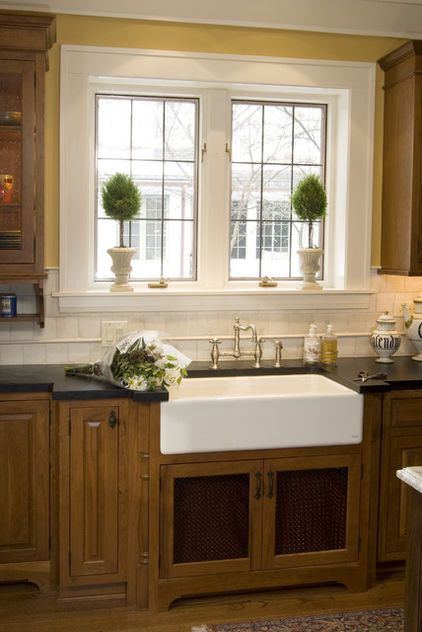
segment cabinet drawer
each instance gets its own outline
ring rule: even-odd
[[[422,397],[414,397],[416,398],[402,399],[392,399],[391,406],[391,427],[398,427],[422,426]]]

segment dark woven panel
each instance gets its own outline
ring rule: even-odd
[[[174,563],[184,563],[248,557],[249,505],[249,475],[245,474],[180,478],[174,480]]]
[[[275,551],[276,555],[340,549],[345,548],[346,536],[346,526],[348,467],[310,470],[286,471],[277,473],[276,535],[275,544]]]

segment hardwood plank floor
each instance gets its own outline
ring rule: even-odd
[[[346,588],[339,586],[323,586],[254,593],[181,600],[175,604],[169,612],[154,614],[122,608],[91,608],[80,609],[58,606],[53,595],[40,594],[34,585],[28,584],[0,584],[0,632],[77,632],[190,632],[192,626],[204,623],[231,622],[242,622],[259,619],[310,614],[318,614],[342,611],[362,610],[380,607],[395,607],[403,605],[404,585],[404,574],[400,570],[381,574],[372,588],[364,593],[350,593]]]

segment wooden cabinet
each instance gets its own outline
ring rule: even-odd
[[[162,577],[179,577],[215,573],[284,568],[354,561],[358,559],[359,511],[361,466],[359,455],[304,456],[289,458],[172,465],[162,466],[161,524],[162,540],[160,573]]]
[[[404,559],[406,548],[407,523],[409,488],[396,477],[397,470],[411,466],[420,466],[422,462],[422,391],[395,391],[384,395],[383,432],[381,466],[381,491],[380,502],[378,559],[384,562]]]
[[[49,402],[32,399],[30,395],[24,400],[3,399],[0,394],[0,563],[26,562],[49,559]]]
[[[422,41],[410,41],[378,61],[385,73],[384,94],[384,137],[383,160],[382,225],[381,258],[381,272],[389,274],[414,275],[422,275],[422,199],[420,195],[422,184],[422,120],[421,113],[422,91]]]
[[[96,401],[59,403],[60,442],[59,449],[59,559],[60,574],[59,581],[61,588],[101,585],[105,584],[114,586],[114,592],[124,592],[122,585],[126,580],[127,492],[127,457],[126,428],[128,404],[127,400]]]
[[[34,314],[24,316],[36,320],[43,326],[43,304],[39,297],[43,290],[42,281],[45,276],[44,269],[44,80],[46,69],[46,53],[55,40],[54,17],[49,15],[31,15],[0,12],[0,284],[25,280],[34,284],[37,308]]]

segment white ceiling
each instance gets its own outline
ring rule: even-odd
[[[422,39],[422,0],[211,0],[52,0],[48,2],[33,0],[11,0],[4,2],[0,1],[0,9],[27,10],[86,15],[92,15],[140,19],[250,26],[273,28],[391,36],[418,39]]]

